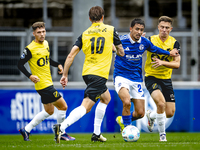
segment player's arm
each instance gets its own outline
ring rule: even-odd
[[[169,61],[163,61],[157,58],[151,58],[155,61],[151,62],[153,64],[152,67],[156,68],[160,66],[163,66],[174,69],[178,69],[180,66],[180,62],[181,58],[180,55],[176,57],[173,57],[173,61],[167,62]]]
[[[32,58],[32,55],[29,49],[27,48],[25,48],[21,56],[20,60],[19,60],[17,65],[19,70],[26,76],[29,78],[31,76],[31,72],[30,74],[24,66],[24,64],[28,62],[28,60]]]
[[[58,67],[59,70],[58,73],[61,74],[63,73],[63,67],[60,63],[55,61],[50,58],[50,65],[56,67]]]
[[[180,63],[181,59],[180,55],[179,56],[175,57],[173,57],[173,61],[167,62],[169,61],[163,61],[157,58],[151,58],[155,61],[153,62],[151,63],[153,63],[152,67],[156,68],[160,66],[163,66],[174,69],[178,69],[180,67]],[[178,41],[176,41],[174,45],[175,46],[173,47],[179,51],[179,55],[180,53],[180,45]]]
[[[153,53],[161,54],[168,55],[174,57],[180,56],[179,55],[179,51],[175,48],[169,52],[169,51],[164,50],[154,45],[153,44],[151,41],[148,41],[148,45],[149,44],[147,51],[148,50]]]
[[[82,47],[82,36],[83,35],[79,36],[72,48],[65,61],[63,74],[60,80],[60,82],[63,87],[63,89],[64,89],[68,82],[68,75],[69,69],[73,62],[75,57],[79,52]]]
[[[17,65],[19,70],[33,82],[36,83],[40,81],[40,80],[37,76],[33,75],[27,71],[27,70],[24,66],[25,63],[29,61],[28,60],[32,58],[32,55],[29,49],[27,48],[25,48],[22,55],[21,56],[20,60],[19,60]]]
[[[114,50],[116,50],[116,54],[119,56],[121,56],[121,57],[125,55],[123,47],[118,34],[116,30],[115,29],[114,27],[114,44],[116,49]]]

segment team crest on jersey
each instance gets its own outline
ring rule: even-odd
[[[142,44],[140,44],[139,49],[142,50],[144,49],[144,45]]]
[[[47,48],[48,53],[49,52],[49,48]]]

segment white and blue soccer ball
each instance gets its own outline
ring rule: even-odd
[[[140,132],[138,128],[132,125],[129,125],[125,127],[122,132],[122,136],[124,140],[124,141],[129,142],[136,142],[140,137]]]

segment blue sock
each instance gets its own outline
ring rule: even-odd
[[[123,122],[124,126],[130,125],[131,123],[131,115],[125,116],[122,115]]]

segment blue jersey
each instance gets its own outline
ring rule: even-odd
[[[128,35],[124,35],[120,36],[120,39],[122,43],[123,49],[124,47],[125,54],[123,57],[117,56],[116,54],[114,68],[115,66],[114,73],[114,80],[116,76],[121,76],[135,82],[143,82],[142,69],[142,56],[145,51],[145,50],[149,50],[149,51],[154,53],[161,54],[169,55],[171,54],[167,51],[155,46],[146,38],[142,37],[136,42],[131,39],[130,34],[126,34]]]

